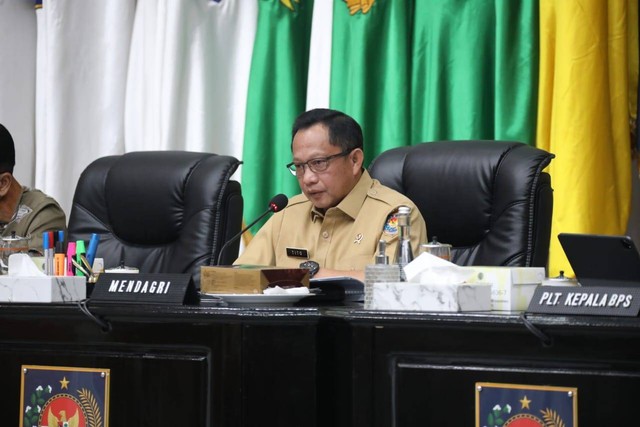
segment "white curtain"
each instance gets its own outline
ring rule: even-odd
[[[24,185],[33,186],[34,182],[35,152],[35,131],[34,127],[35,115],[36,35],[36,20],[32,1],[0,1],[0,79],[0,121],[12,134],[16,147],[17,164],[14,173],[19,182]]]
[[[9,74],[0,69],[0,122],[10,127],[15,139],[24,183],[35,186],[57,199],[69,216],[75,186],[81,173],[90,162],[102,156],[140,150],[178,150],[205,151],[231,155],[241,159],[248,81],[257,17],[258,2],[242,0],[43,0],[42,8],[34,9],[31,1],[0,2],[0,53],[6,58],[10,52],[19,71]],[[15,37],[5,37],[10,30],[15,30]],[[31,25],[20,25],[29,20]]]
[[[97,1],[51,0],[43,2],[43,7],[37,10],[37,27],[36,130],[35,186],[57,199],[69,215],[76,182],[83,169],[93,160],[106,155],[123,153],[124,147],[124,106],[127,67],[136,1],[126,0]]]
[[[242,157],[242,147],[248,78],[257,18],[257,5],[255,1],[231,0],[214,1],[208,0],[139,0],[134,25],[128,74],[125,119],[125,144],[127,151],[167,149],[183,149],[193,151],[206,151]]]
[[[311,32],[309,62],[309,67],[307,89],[307,109],[320,108],[330,108],[329,98],[331,63],[332,39],[333,9],[333,2],[329,1],[316,1],[314,3],[312,28]]]

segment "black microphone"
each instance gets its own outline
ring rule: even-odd
[[[278,194],[271,199],[268,205],[268,209],[250,224],[244,228],[237,234],[230,239],[224,244],[220,250],[218,257],[217,264],[215,265],[220,265],[221,260],[223,252],[227,247],[230,244],[236,240],[245,232],[263,218],[263,217],[272,212],[277,212],[285,208],[288,203],[288,199],[286,195],[282,194]]]

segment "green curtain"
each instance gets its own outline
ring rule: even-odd
[[[366,164],[379,153],[390,148],[428,141],[454,139],[503,139],[535,144],[538,54],[538,0],[505,1],[469,0],[411,0],[376,1],[368,12],[351,13],[342,0],[335,0],[334,5],[330,105],[351,115],[362,124],[365,135]]]
[[[394,0],[390,1],[376,1],[366,13],[360,11],[353,14],[343,1],[334,1],[330,91],[330,106],[354,117],[363,128],[365,144],[365,165],[369,164],[373,157],[388,148],[410,144],[412,139],[410,134],[411,66],[413,60],[411,51],[414,0]]]
[[[538,68],[538,0],[503,1],[471,0],[431,0],[426,2],[417,0],[416,4],[414,38],[412,47],[411,104],[411,144],[427,141],[458,139],[492,139],[513,140],[535,145]]]
[[[365,2],[334,0],[332,22],[315,21],[332,34],[329,106],[351,115],[362,125],[365,138],[365,166],[381,152],[394,147],[415,144],[426,141],[452,139],[506,139],[535,144],[538,66],[538,0],[378,0]],[[263,0],[260,4],[259,20],[250,79],[242,181],[246,204],[245,219],[250,220],[266,209],[266,204],[273,193],[284,192],[290,196],[299,193],[297,182],[283,167],[290,159],[290,127],[296,115],[305,109],[309,41],[313,2],[305,0],[298,2]]]
[[[249,81],[243,153],[242,188],[245,205],[244,218],[248,223],[265,211],[272,196],[280,192],[291,196],[300,192],[296,179],[286,170],[285,165],[291,161],[291,127],[296,117],[305,110],[309,47],[313,1],[306,0],[299,3],[282,2],[278,0],[260,0],[257,28]],[[255,232],[264,222],[264,220],[251,230]]]

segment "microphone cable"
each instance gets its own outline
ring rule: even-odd
[[[268,214],[272,212],[276,212],[280,211],[286,207],[288,203],[288,197],[283,194],[278,194],[271,199],[269,203],[266,211],[261,214],[261,215],[226,242],[224,243],[219,252],[216,265],[220,265],[222,258],[223,252],[231,243],[235,241],[243,234],[264,217]]]

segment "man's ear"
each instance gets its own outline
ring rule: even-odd
[[[11,185],[13,178],[11,173],[10,172],[0,173],[0,198],[5,196],[8,192],[11,186]]]
[[[362,167],[364,160],[364,154],[362,150],[363,149],[357,148],[352,151],[352,152],[350,156],[350,160],[353,164],[354,170],[356,170],[359,172]]]

